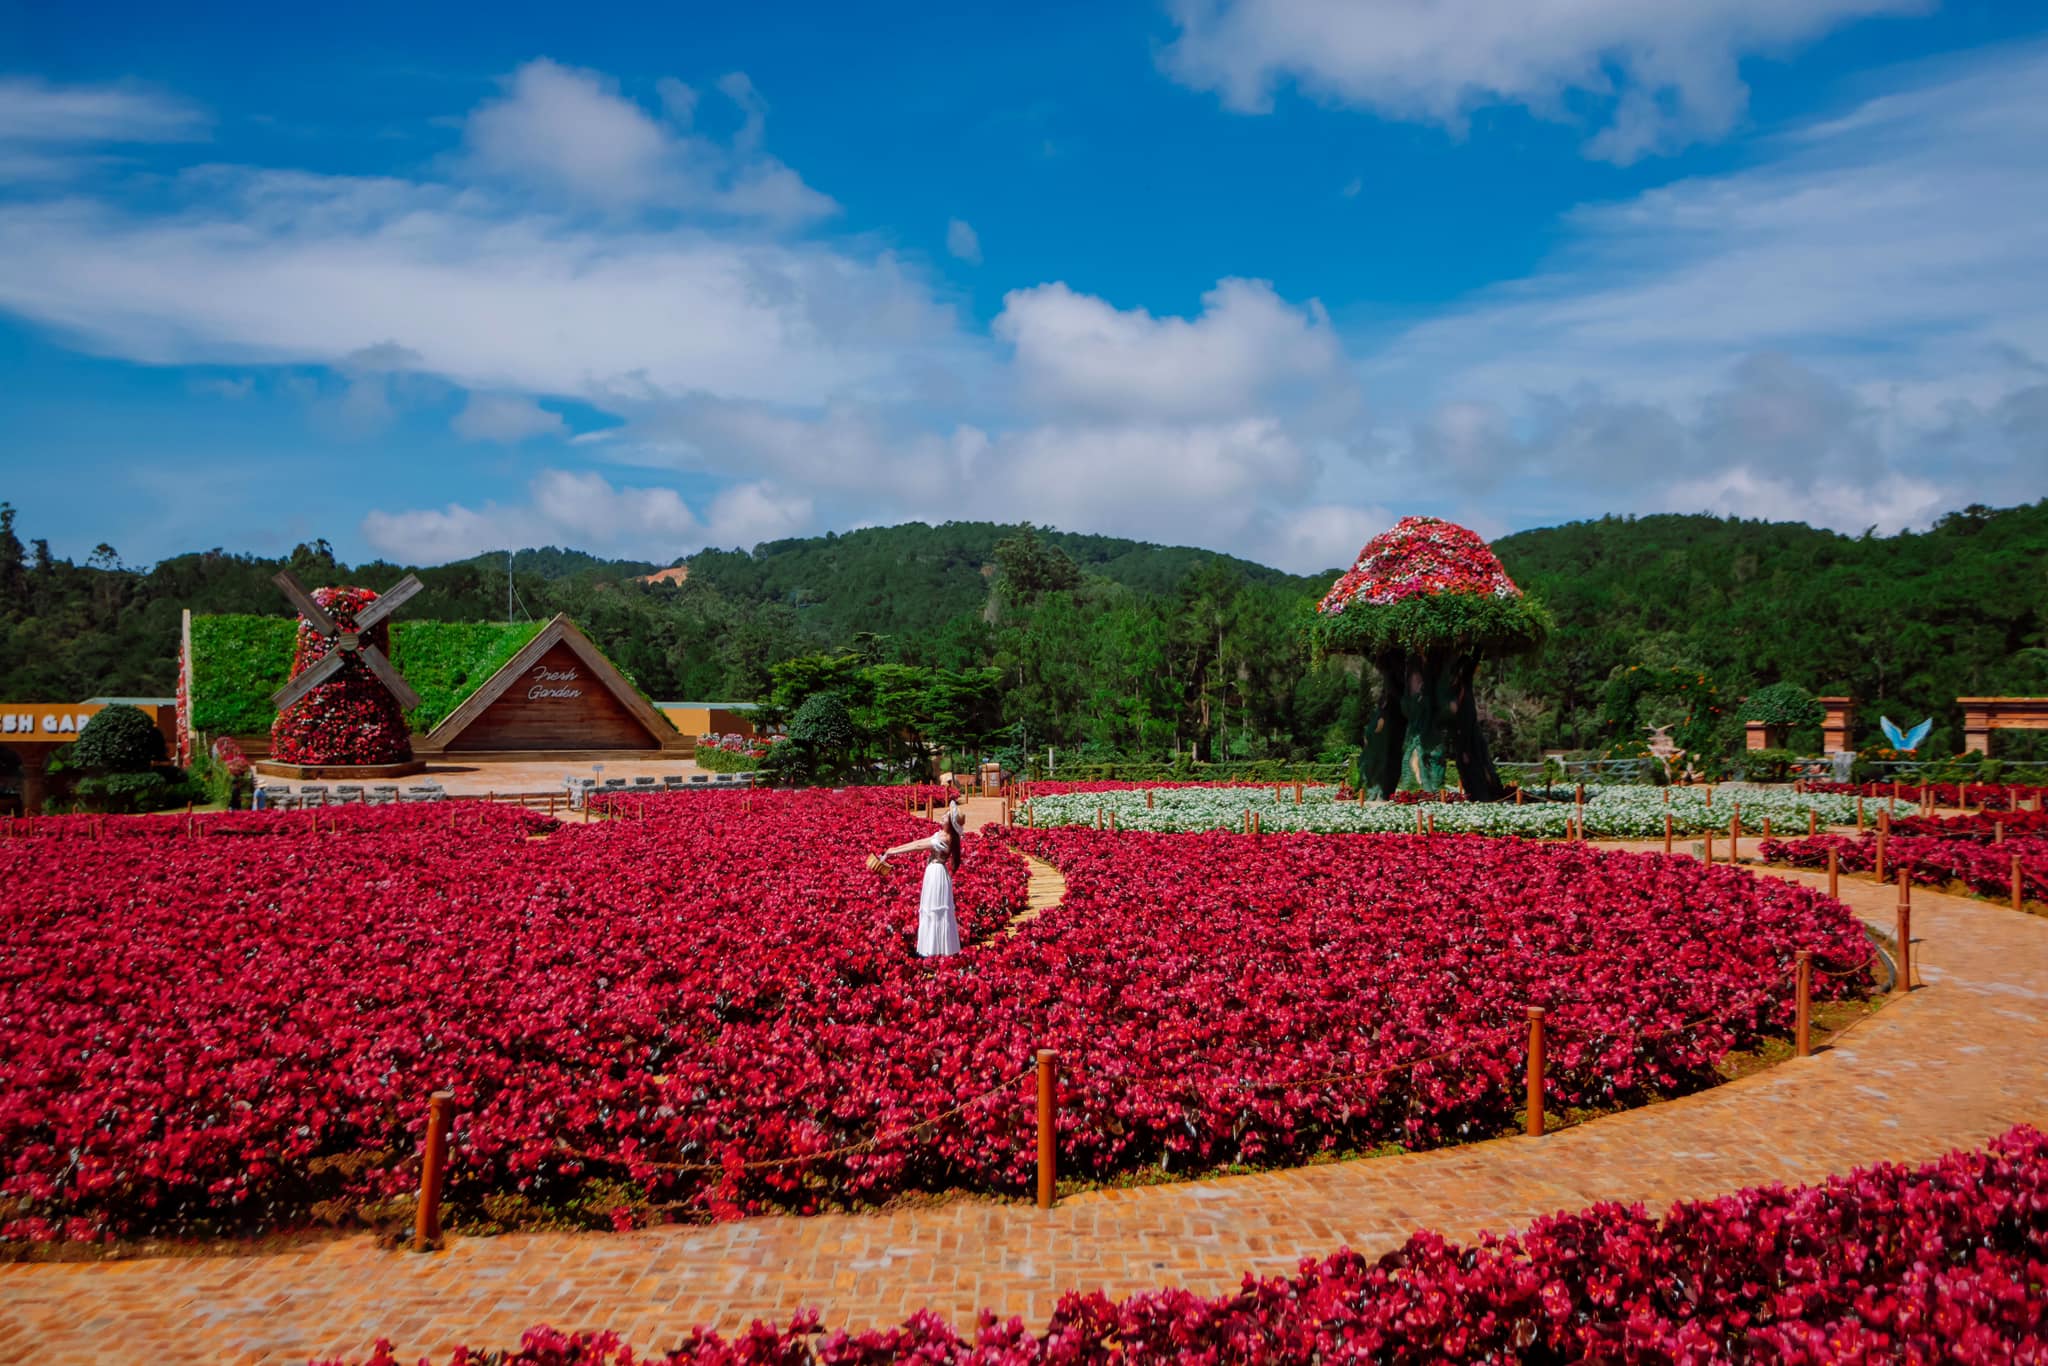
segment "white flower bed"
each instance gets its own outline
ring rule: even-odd
[[[1119,829],[1166,832],[1243,829],[1246,810],[1256,813],[1262,832],[1307,831],[1326,833],[1414,833],[1427,812],[1438,832],[1563,838],[1578,808],[1569,799],[1512,804],[1452,803],[1416,805],[1335,800],[1335,788],[1310,786],[1297,806],[1291,786],[1279,797],[1269,788],[1156,788],[1134,790],[1033,797],[1017,817],[1019,823],[1040,827],[1091,825],[1113,813]],[[1858,804],[1855,796],[1799,794],[1786,787],[1762,787],[1730,783],[1707,788],[1587,787],[1583,814],[1585,835],[1592,839],[1662,838],[1668,813],[1676,835],[1726,832],[1739,804],[1743,832],[1760,835],[1765,818],[1771,820],[1774,836],[1804,836],[1810,811],[1817,813],[1821,825],[1854,823]],[[1871,820],[1884,802],[1870,798],[1865,807]],[[1894,810],[1902,815],[1915,808],[1901,801]]]

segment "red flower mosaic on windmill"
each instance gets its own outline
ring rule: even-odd
[[[350,656],[337,679],[319,685],[280,712],[272,728],[271,758],[280,762],[307,765],[370,765],[403,763],[412,757],[408,727],[397,699],[358,657]],[[312,589],[311,597],[345,631],[354,631],[357,615],[380,596],[367,588],[340,587]],[[301,618],[292,668],[294,678],[325,657],[336,644]],[[388,625],[380,621],[362,634],[362,642],[389,654]]]
[[[1522,595],[1484,540],[1468,528],[1433,517],[1407,516],[1365,545],[1352,569],[1345,573],[1319,603],[1318,612],[1337,615],[1353,604],[1388,605],[1412,597],[1456,593],[1507,599]]]

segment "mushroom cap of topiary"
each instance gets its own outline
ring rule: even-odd
[[[1502,654],[1532,649],[1544,639],[1549,627],[1549,614],[1510,579],[1496,555],[1474,531],[1434,517],[1410,516],[1366,543],[1352,569],[1343,574],[1318,604],[1309,627],[1312,640],[1325,653],[1377,655],[1394,650],[1424,651],[1444,648]]]

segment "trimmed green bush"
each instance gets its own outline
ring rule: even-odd
[[[848,709],[836,694],[822,693],[808,698],[797,710],[789,724],[790,742],[804,745],[829,763],[842,763],[855,743],[856,734]]]
[[[1739,757],[1739,764],[1744,780],[1753,783],[1777,783],[1789,780],[1796,757],[1789,749],[1767,748],[1760,750],[1746,750]]]
[[[140,813],[207,801],[206,790],[181,770],[94,774],[80,779],[73,790],[77,805],[84,810],[111,813]]]
[[[701,745],[695,750],[694,759],[699,767],[712,772],[751,772],[763,766],[764,760],[707,745]]]
[[[106,773],[130,774],[147,772],[152,765],[166,759],[166,744],[154,721],[137,707],[116,703],[106,707],[89,719],[70,748],[70,761],[75,767]]]
[[[1789,728],[1821,725],[1825,717],[1825,708],[1805,689],[1794,683],[1780,682],[1759,689],[1748,696],[1740,708],[1738,719],[1745,722],[1754,721],[1768,725]]]

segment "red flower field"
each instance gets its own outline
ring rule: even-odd
[[[1062,1054],[1062,1171],[1079,1176],[1278,1162],[1390,1143],[1423,1146],[1498,1132],[1515,1123],[1527,1005],[1551,1008],[1551,1103],[1610,1105],[1707,1083],[1724,1053],[1788,1026],[1792,952],[1851,969],[1867,950],[1846,910],[1804,889],[1686,860],[1476,838],[1092,834],[1017,830],[971,837],[959,888],[966,953],[933,963],[911,953],[917,867],[869,874],[860,856],[928,829],[902,810],[900,793],[696,793],[618,801],[624,819],[558,828],[529,814],[471,805],[216,817],[118,821],[36,821],[34,838],[0,840],[9,903],[0,924],[0,1190],[12,1239],[276,1229],[365,1209],[411,1189],[427,1093],[447,1086],[459,1099],[450,1203],[455,1216],[612,1218],[616,1191],[700,1217],[859,1203],[918,1189],[1027,1190],[1034,1124],[1021,1076],[1038,1046]],[[1026,874],[1003,840],[1055,862],[1068,877],[1067,903],[1007,933]]]
[[[926,1312],[893,1329],[823,1333],[809,1314],[782,1329],[762,1324],[731,1340],[700,1331],[671,1352],[637,1356],[613,1335],[531,1330],[503,1366],[853,1366],[898,1361],[968,1366],[1107,1366],[1111,1363],[1348,1361],[1390,1363],[1539,1361],[2040,1363],[2048,1354],[2048,1137],[2022,1126],[1976,1152],[1954,1154],[1918,1168],[1881,1165],[1794,1190],[1771,1186],[1673,1206],[1661,1221],[1636,1208],[1606,1205],[1540,1220],[1522,1233],[1462,1247],[1425,1232],[1376,1262],[1348,1251],[1302,1262],[1294,1277],[1246,1278],[1239,1293],[1208,1298],[1168,1288],[1113,1301],[1101,1293],[1067,1293],[1042,1333],[988,1314],[966,1335]],[[364,1366],[397,1366],[402,1359],[383,1342]],[[450,1365],[481,1360],[458,1351]]]

